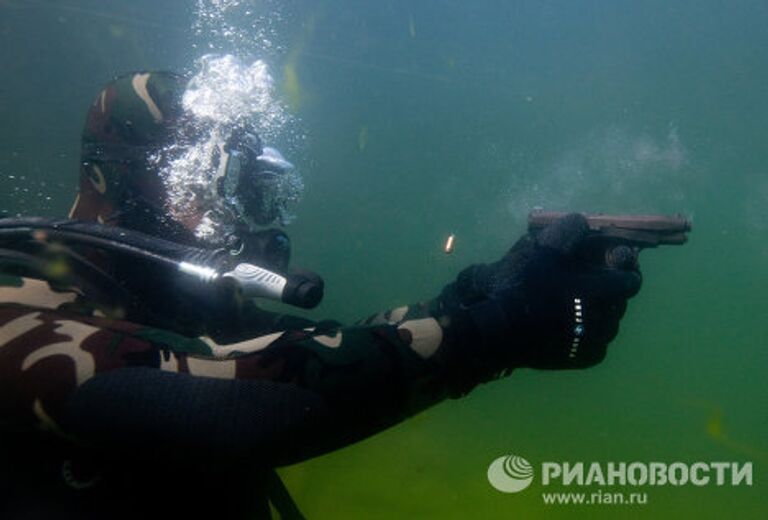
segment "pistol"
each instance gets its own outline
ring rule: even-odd
[[[624,215],[590,214],[582,213],[589,226],[589,233],[582,246],[577,249],[576,253],[587,261],[601,263],[611,267],[627,268],[636,267],[638,254],[641,249],[655,247],[662,245],[681,245],[687,242],[687,234],[692,228],[691,221],[679,214],[671,216],[657,215]],[[534,210],[528,216],[528,231],[534,236],[547,226],[568,214],[564,212],[551,212],[540,210]]]

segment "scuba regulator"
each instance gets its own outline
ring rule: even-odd
[[[200,309],[195,314],[202,316],[226,308],[231,309],[244,300],[263,298],[307,309],[316,307],[323,298],[324,283],[319,276],[309,271],[287,271],[287,237],[279,231],[269,230],[255,233],[249,242],[247,254],[234,255],[225,249],[206,249],[187,246],[131,230],[96,223],[32,217],[24,218],[0,219],[0,264],[5,272],[44,279],[54,286],[73,286],[95,300],[130,310],[143,308],[150,302],[160,300],[153,312],[171,311],[163,308],[178,300],[189,308]]]

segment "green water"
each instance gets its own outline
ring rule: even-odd
[[[267,17],[278,47],[261,50],[307,138],[294,158],[305,175],[306,196],[290,231],[296,263],[323,273],[328,286],[326,301],[312,315],[350,322],[378,310],[429,298],[469,263],[496,259],[523,231],[526,211],[538,204],[560,210],[686,213],[694,219],[694,231],[686,247],[643,252],[644,288],[632,302],[605,363],[583,372],[516,371],[510,378],[481,387],[463,400],[446,402],[389,431],[341,451],[280,471],[301,508],[311,518],[764,518],[768,512],[768,429],[767,386],[768,192],[768,4],[760,1],[379,1],[256,2],[255,9],[282,15]],[[42,1],[0,0],[0,180],[0,207],[11,212],[58,215],[67,212],[76,184],[79,133],[87,106],[103,82],[133,69],[187,70],[204,49],[190,28],[193,2]],[[510,452],[526,458],[537,468],[542,461],[752,461],[755,470],[753,486],[669,486],[619,490],[647,492],[648,505],[543,505],[545,491],[594,491],[535,484],[519,494],[499,494],[485,479],[490,461]],[[446,257],[440,248],[449,232],[457,235],[456,253]]]

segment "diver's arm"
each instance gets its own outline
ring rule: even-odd
[[[469,266],[432,301],[381,313],[356,326],[304,331],[306,337],[294,336],[291,349],[312,353],[305,378],[299,377],[295,382],[326,397],[344,439],[332,439],[340,446],[385,428],[449,396],[462,396],[480,383],[496,378],[518,367],[549,369],[585,368],[597,364],[605,357],[608,343],[615,337],[628,300],[638,292],[642,281],[635,262],[613,267],[592,264],[577,254],[588,235],[588,224],[582,216],[574,214],[560,220],[535,236],[524,236],[502,259],[492,264]]]
[[[4,408],[32,426],[38,423],[104,449],[153,446],[168,453],[227,454],[252,457],[272,463],[294,462],[343,446],[388,427],[450,395],[462,395],[477,384],[516,367],[561,368],[589,366],[599,361],[615,332],[626,301],[640,286],[636,271],[574,271],[556,239],[545,235],[540,243],[523,238],[499,263],[468,268],[435,299],[427,303],[391,311],[358,326],[344,327],[332,322],[290,328],[236,343],[218,344],[209,338],[191,338],[128,323],[71,315],[59,311],[1,308],[0,397]],[[563,236],[578,230],[556,229]]]

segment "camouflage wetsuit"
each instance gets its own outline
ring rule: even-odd
[[[237,334],[250,338],[222,345],[209,337],[189,337],[128,322],[81,314],[68,308],[76,295],[51,292],[44,282],[28,279],[0,290],[0,400],[6,427],[21,432],[48,431],[79,441],[107,458],[133,452],[152,457],[188,457],[207,466],[212,461],[242,460],[243,470],[300,460],[350,443],[389,426],[444,398],[452,387],[440,350],[449,348],[450,336],[433,316],[435,309],[420,305],[388,311],[359,326],[341,327],[332,323],[312,324],[299,319],[262,312]],[[160,463],[156,469],[143,460],[140,477],[154,483],[154,472],[167,471]],[[64,454],[49,469],[51,477],[61,477],[61,464],[73,456]],[[78,487],[77,476],[68,485]],[[86,470],[85,482],[92,477]]]
[[[299,318],[266,312],[248,304],[239,316],[199,334],[147,326],[144,317],[106,318],[93,302],[82,302],[76,292],[52,291],[46,282],[5,276],[0,291],[0,402],[5,432],[16,435],[13,446],[29,446],[34,452],[25,453],[14,447],[5,489],[17,497],[3,501],[8,512],[35,511],[35,501],[75,517],[113,515],[102,510],[104,501],[125,501],[115,510],[135,513],[157,500],[174,502],[171,511],[217,511],[225,517],[260,506],[254,504],[253,469],[297,461],[352,443],[396,423],[453,393],[458,395],[492,374],[458,350],[457,330],[452,329],[439,300],[383,312],[358,325],[345,327],[333,322],[314,323]],[[178,78],[164,75],[153,84],[141,73],[111,84],[94,101],[83,138],[86,145],[97,128],[100,142],[130,143],[137,148],[162,141],[167,134],[133,132],[144,117],[160,121],[175,106],[171,95]],[[100,149],[84,162],[80,193],[72,213],[81,219],[105,221],[137,229],[142,226],[127,220],[124,202],[116,212],[114,191],[135,189],[136,184],[158,182],[155,177]],[[210,496],[191,500],[175,493],[227,494],[205,506]],[[171,238],[192,241],[177,225]],[[136,104],[115,103],[127,90]],[[103,121],[112,119],[122,121],[117,131]],[[40,448],[49,436],[53,452]],[[124,183],[126,174],[134,177],[129,187]],[[162,205],[161,198],[148,204]]]
[[[4,479],[0,484],[0,518],[22,517],[99,518],[155,513],[228,518],[267,513],[256,486],[266,486],[271,497],[282,495],[260,469],[305,459],[360,440],[450,396],[461,396],[478,384],[516,367],[579,368],[599,363],[615,334],[627,300],[640,289],[640,276],[636,270],[596,270],[574,265],[570,253],[586,234],[587,222],[577,214],[535,237],[524,237],[497,263],[469,267],[437,297],[427,302],[385,311],[351,327],[266,312],[248,302],[235,313],[217,313],[215,306],[199,311],[161,292],[126,311],[86,301],[74,290],[52,290],[47,282],[4,275],[0,292],[0,400]],[[162,217],[163,197],[151,165],[139,157],[170,138],[179,119],[178,92],[184,80],[171,74],[131,74],[112,83],[94,100],[85,128],[80,190],[71,217],[99,221],[194,245],[189,222],[182,223]],[[150,287],[163,282],[137,267],[134,277]]]

